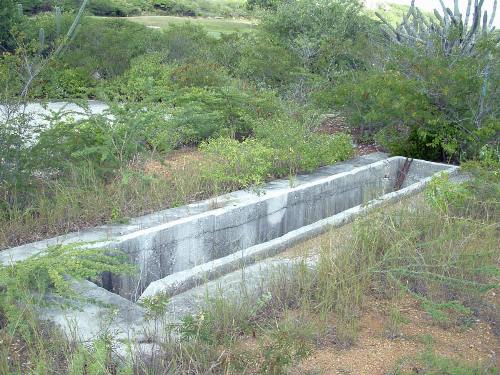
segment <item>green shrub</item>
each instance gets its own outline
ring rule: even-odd
[[[336,88],[331,89],[332,93],[329,97],[339,106],[348,117],[349,124],[360,128],[362,134],[374,134],[379,133],[377,140],[394,154],[401,154],[414,157],[427,158],[436,154],[425,143],[431,143],[432,139],[423,139],[419,142],[419,130],[438,116],[437,110],[433,111],[429,99],[419,89],[419,85],[417,81],[405,79],[399,72],[391,71],[384,72],[368,72],[359,74],[359,78],[343,84]]]
[[[43,252],[11,265],[0,266],[0,332],[1,341],[5,343],[0,351],[0,369],[4,374],[15,373],[21,368],[26,371],[37,373],[59,372],[61,362],[69,362],[69,368],[78,369],[78,359],[70,355],[72,351],[66,337],[56,329],[45,322],[39,321],[39,309],[47,306],[47,294],[52,295],[50,305],[66,303],[66,307],[77,308],[78,303],[83,297],[75,292],[73,283],[88,279],[96,282],[104,272],[133,274],[136,268],[128,264],[126,255],[119,250],[97,248],[91,244],[76,243],[68,245],[58,245],[49,247]],[[13,342],[21,343],[27,347],[26,353],[23,359],[10,357],[13,350],[11,346]],[[98,353],[97,347],[92,358],[100,360]],[[88,365],[95,370],[92,374],[97,374],[96,363]],[[79,347],[75,351],[84,349]],[[99,361],[101,366],[105,362]]]
[[[185,91],[195,87],[218,90],[222,87],[231,86],[233,83],[227,72],[216,64],[206,63],[202,64],[200,61],[168,63],[164,55],[157,53],[152,53],[132,59],[128,70],[113,80],[104,82],[99,88],[99,95],[104,98],[123,101],[163,102],[183,96]]]
[[[203,27],[189,23],[181,25],[172,25],[163,33],[162,41],[165,47],[167,47],[167,60],[170,62],[192,60],[197,59],[204,62],[212,60],[212,54],[211,47],[216,43],[216,39],[210,36]]]
[[[246,40],[245,36],[239,33],[224,34],[224,32],[213,46],[212,51],[214,61],[224,67],[233,75],[235,75],[242,58],[242,46]]]
[[[216,64],[205,62],[196,61],[194,62],[187,62],[173,68],[170,74],[170,81],[178,88],[201,87],[201,88],[210,87],[216,87],[227,86],[231,84],[231,80],[227,72],[222,68]]]
[[[256,121],[266,119],[280,113],[282,109],[273,94],[254,90],[243,90],[236,85],[223,87],[191,88],[179,91],[170,101],[174,108],[170,122],[181,135],[182,143],[196,143],[215,135],[220,135],[243,138],[251,134]]]
[[[170,93],[171,88],[170,79],[170,72],[171,68],[164,63],[164,58],[158,53],[137,56],[131,60],[130,67],[121,75],[112,80],[103,82],[98,89],[98,95],[103,98],[121,101],[136,102],[140,101],[149,102],[156,102],[166,99]]]
[[[5,0],[2,2],[2,6],[0,10],[0,49],[7,51],[12,51],[15,45],[11,34],[12,28],[17,22],[19,17],[18,12],[16,6],[16,2],[13,0]]]
[[[270,333],[267,341],[263,345],[262,351],[264,356],[263,362],[261,366],[261,373],[274,375],[287,373],[287,370],[294,364],[307,357],[314,348],[314,342],[316,337],[315,332],[316,327],[309,321],[305,319],[294,319],[287,317],[281,321],[279,321]]]
[[[270,148],[265,146],[255,139],[247,139],[242,142],[228,138],[217,138],[200,144],[200,150],[205,154],[210,157],[213,161],[207,169],[202,171],[206,178],[213,181],[224,190],[239,188],[244,188],[261,185],[268,177],[272,170],[274,151]]]
[[[209,0],[150,0],[155,9],[166,14],[181,16],[215,16],[232,17],[245,16],[246,13],[243,1],[235,0],[219,0],[217,1]]]
[[[320,73],[326,77],[330,77],[342,71],[365,66],[364,56],[370,49],[368,43],[361,44],[366,38],[367,31],[373,32],[372,22],[360,13],[362,6],[359,1],[333,0],[324,0],[313,2],[306,0],[279,2],[275,12],[270,12],[263,17],[260,27],[266,32],[272,35],[283,43],[289,50],[294,52],[301,60],[304,66],[308,67],[314,72]]]
[[[351,125],[367,130],[372,134],[380,131],[376,139],[392,153],[428,159],[457,162],[478,157],[481,149],[485,145],[496,143],[499,122],[495,104],[499,99],[499,70],[494,67],[499,51],[497,43],[486,37],[481,37],[474,46],[474,54],[464,54],[459,51],[446,51],[441,48],[426,48],[431,44],[417,44],[412,47],[396,44],[380,50],[377,60],[384,62],[370,71],[356,75],[354,80],[332,88],[332,94],[327,96],[335,103],[343,108]]]
[[[22,4],[23,11],[29,13],[33,14],[37,13],[51,10],[53,6],[53,4],[52,0],[21,0],[16,3],[18,3]]]
[[[97,16],[117,16],[121,17],[126,16],[130,16],[138,14],[141,12],[141,8],[131,0],[94,0],[90,2],[90,3],[88,8],[90,12]]]
[[[491,110],[498,99],[498,73],[491,72],[488,78],[488,95],[483,97],[484,82],[483,73],[489,57],[457,57],[451,65],[445,57],[425,56],[406,50],[405,55],[400,51],[396,53],[399,60],[383,72],[373,71],[359,74],[354,81],[345,83],[333,89],[333,101],[343,108],[348,117],[349,123],[371,134],[378,133],[375,139],[393,154],[436,160],[457,160],[477,157],[482,146],[494,142],[498,121],[496,114]],[[482,101],[483,113],[477,112],[477,106]]]
[[[82,244],[77,243],[69,245],[59,245],[47,248],[45,252],[30,257],[14,264],[0,267],[0,286],[3,292],[0,296],[0,314],[6,317],[11,329],[24,331],[28,335],[30,328],[23,323],[24,313],[28,314],[34,308],[41,303],[48,292],[65,297],[78,297],[70,284],[75,280],[97,280],[103,272],[126,273],[130,274],[135,272],[135,268],[127,263],[125,254],[117,250],[108,249],[103,253],[103,249]]]
[[[153,0],[153,6],[154,8],[162,11],[169,15],[188,16],[195,16],[199,15],[199,10],[196,2],[189,1],[183,0]]]
[[[296,121],[284,118],[276,118],[278,119],[260,123],[255,128],[255,136],[266,145],[276,150],[276,156],[274,166],[274,173],[277,175],[291,175],[305,171],[311,171],[323,165],[331,164],[338,161],[344,160],[352,156],[353,150],[351,137],[345,134],[341,134],[332,136],[328,135],[315,133],[309,128],[303,124]]]
[[[80,98],[85,99],[93,96],[94,89],[96,85],[96,82],[85,68],[79,67],[74,68],[67,65],[53,64],[50,68],[44,71],[37,79],[36,84],[31,92],[30,96],[38,98],[44,98],[52,100],[57,99]]]
[[[293,76],[294,71],[299,70],[299,65],[300,61],[296,55],[292,53],[285,47],[272,38],[264,34],[260,34],[256,36],[250,35],[241,41],[243,46],[240,46],[241,53],[239,65],[236,70],[236,74],[257,84],[271,87],[281,85],[289,82]]]
[[[276,10],[277,7],[281,0],[247,0],[246,5],[249,10],[262,9]]]
[[[140,108],[132,106],[114,106],[105,115],[92,115],[85,119],[74,121],[62,121],[54,124],[48,129],[40,134],[39,140],[32,150],[32,170],[55,170],[64,171],[68,166],[85,163],[90,163],[102,174],[106,174],[123,167],[131,158],[147,149],[154,151],[171,149],[169,144],[162,143],[163,139],[157,137],[165,124],[165,111],[158,107]],[[114,119],[110,119],[108,115],[112,115]]]
[[[97,75],[104,79],[116,76],[128,69],[133,58],[145,54],[150,51],[164,52],[168,45],[162,34],[145,26],[122,19],[96,18],[84,18],[79,31],[67,50],[61,57],[61,63],[74,67],[84,68],[91,75]]]
[[[444,175],[433,178],[426,190],[426,197],[430,205],[440,211],[449,215],[463,216],[478,219],[482,217],[494,220],[498,219],[499,205],[498,196],[500,196],[500,163],[497,155],[494,160],[489,159],[477,161],[472,161],[462,164],[462,170],[470,176],[467,181],[460,183],[450,183],[448,175]]]

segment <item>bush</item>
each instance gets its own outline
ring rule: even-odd
[[[281,1],[282,0],[247,0],[246,5],[249,10],[261,9],[276,10],[276,9]]]
[[[111,100],[134,102],[140,101],[149,102],[157,102],[165,99],[170,92],[171,88],[170,79],[170,72],[171,68],[164,63],[164,58],[158,53],[143,55],[133,58],[130,63],[130,67],[121,75],[112,80],[106,81],[101,84],[98,89],[98,93],[99,97]]]
[[[12,0],[5,0],[2,2],[2,6],[0,10],[0,50],[12,51],[15,46],[14,41],[11,34],[12,28],[18,20],[18,12],[15,4],[17,4]]]
[[[266,145],[276,150],[276,154],[274,166],[274,175],[291,175],[301,172],[314,170],[320,166],[329,164],[349,158],[353,155],[352,139],[347,134],[341,134],[333,136],[315,133],[305,125],[293,120],[286,118],[280,118],[263,123],[259,123],[255,128],[255,136]]]
[[[500,160],[496,154],[493,158],[489,158],[478,161],[472,161],[462,164],[462,170],[469,175],[469,179],[465,182],[458,184],[450,183],[448,176],[445,175],[433,178],[426,191],[426,196],[427,200],[435,209],[451,216],[458,216],[469,217],[475,219],[485,218],[493,220],[498,220],[499,205],[498,196],[500,196]]]
[[[261,26],[262,30],[272,35],[279,40],[291,51],[301,58],[302,63],[314,72],[319,73],[327,77],[337,74],[342,70],[363,67],[365,63],[362,58],[370,49],[368,43],[360,44],[366,39],[368,31],[372,33],[371,21],[360,13],[362,6],[359,1],[335,0],[324,0],[313,2],[306,0],[279,2],[275,12],[270,12],[262,18]]]
[[[217,40],[207,34],[205,28],[189,23],[182,25],[172,25],[165,31],[162,39],[164,44],[167,48],[167,55],[166,57],[169,62],[193,60],[206,61],[212,61],[212,53],[211,48]]]
[[[88,9],[90,12],[97,16],[120,16],[118,17],[129,16],[139,14],[141,10],[140,7],[129,0],[94,0],[90,2]]]
[[[85,69],[89,74],[105,79],[117,76],[129,68],[131,60],[150,51],[164,52],[168,45],[161,33],[130,21],[119,19],[111,19],[85,18],[78,33],[66,52],[61,57],[61,63]]]
[[[359,127],[370,134],[378,133],[377,140],[393,154],[436,160],[456,161],[476,157],[482,146],[495,141],[496,130],[498,122],[495,112],[491,110],[498,99],[498,72],[491,71],[488,77],[488,94],[484,97],[482,93],[485,87],[484,72],[490,61],[490,57],[456,57],[451,65],[448,58],[436,56],[423,56],[408,50],[395,52],[398,60],[383,72],[373,71],[359,74],[353,82],[344,83],[333,90],[334,101],[343,108],[351,125]],[[482,113],[477,111],[480,106],[484,109]]]
[[[33,14],[41,12],[50,11],[52,8],[53,4],[52,0],[21,0],[17,2],[21,4],[22,4],[23,10],[25,12],[27,12]]]
[[[192,88],[180,91],[172,100],[174,108],[171,121],[182,136],[182,143],[197,143],[215,135],[223,135],[241,139],[249,136],[252,132],[254,125],[257,121],[266,119],[280,113],[282,109],[272,93],[259,92],[254,90],[243,90],[235,85],[217,88]]]
[[[426,135],[420,132],[428,123],[432,123],[439,114],[437,110],[433,111],[429,99],[420,90],[418,81],[405,79],[398,71],[388,71],[384,72],[372,72],[360,73],[354,81],[345,83],[330,90],[334,91],[329,95],[322,95],[321,101],[325,102],[327,96],[342,109],[348,121],[351,126],[359,127],[363,136],[376,136],[378,143],[387,148],[392,154],[427,159],[439,159],[441,152],[440,148],[435,149],[429,146],[433,140],[430,134]]]
[[[58,171],[63,172],[70,166],[90,163],[102,176],[122,167],[133,157],[147,149],[153,151],[170,149],[170,145],[158,136],[166,122],[164,110],[158,107],[150,107],[146,109],[139,107],[114,105],[105,115],[92,115],[85,119],[77,121],[65,121],[57,122],[48,129],[42,132],[37,143],[33,148],[30,162],[32,170]]]
[[[153,8],[163,11],[167,14],[171,15],[184,16],[195,16],[199,15],[199,11],[196,2],[189,1],[183,0],[153,0]]]
[[[236,0],[219,0],[215,1],[211,0],[151,0],[153,7],[158,10],[167,14],[172,15],[193,17],[194,16],[215,16],[232,17],[245,16],[246,12],[242,1]]]
[[[166,63],[165,57],[159,54],[153,54],[133,60],[131,68],[123,75],[113,81],[111,85],[100,90],[101,94],[120,101],[147,102],[162,102],[169,108],[168,125],[162,133],[165,137],[169,137],[175,145],[188,144],[196,144],[210,137],[224,135],[241,139],[251,134],[255,121],[272,117],[282,112],[282,106],[272,92],[260,91],[231,78],[225,70],[214,64],[209,66],[213,69],[206,71],[207,63],[203,64],[199,61]]]
[[[35,85],[30,95],[37,98],[44,98],[52,100],[57,99],[80,98],[85,99],[94,96],[94,89],[97,83],[91,76],[85,68],[79,67],[75,68],[55,63],[51,67],[51,68],[45,71],[38,77]]]
[[[228,138],[217,138],[201,144],[200,149],[203,153],[212,158],[214,162],[210,167],[202,171],[207,178],[213,181],[224,190],[233,190],[236,188],[245,188],[262,184],[269,176],[272,170],[273,150],[254,139],[247,139],[242,142]]]
[[[83,367],[86,361],[82,354],[89,354],[83,346],[71,349],[66,336],[52,326],[39,320],[40,309],[48,305],[48,293],[52,296],[49,304],[75,308],[85,298],[75,292],[72,284],[86,279],[95,280],[99,279],[104,271],[129,274],[135,273],[135,267],[126,263],[125,253],[112,249],[90,248],[79,243],[68,245],[58,245],[49,247],[42,253],[8,266],[0,266],[0,334],[3,343],[8,343],[0,348],[0,371],[4,374],[17,373],[21,367],[24,371],[36,373],[56,373],[61,371],[61,363],[66,363],[70,370],[78,371],[83,368],[77,365],[77,361],[70,352],[78,352]],[[97,346],[92,359],[101,361],[97,372],[95,363],[89,362],[87,369],[95,374],[102,373],[100,369],[108,363],[109,350],[99,356]],[[24,356],[13,356],[12,342],[17,342],[28,348]]]
[[[263,34],[255,36],[250,35],[241,41],[239,64],[236,70],[236,74],[241,77],[253,82],[258,85],[274,87],[289,83],[293,75],[294,71],[298,71],[300,61],[296,55],[292,53],[286,48],[271,37]]]

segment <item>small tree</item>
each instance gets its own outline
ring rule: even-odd
[[[55,7],[55,29],[58,37],[52,45],[47,45],[44,28],[40,29],[38,41],[26,41],[21,33],[15,31],[15,17],[10,13],[6,13],[6,19],[12,22],[8,26],[8,33],[12,38],[12,53],[1,57],[0,61],[6,69],[5,86],[0,94],[2,96],[0,110],[0,195],[3,194],[2,200],[9,202],[9,195],[24,181],[24,177],[28,174],[26,161],[29,156],[29,145],[40,130],[40,126],[33,126],[30,122],[30,115],[26,110],[28,94],[35,80],[51,61],[57,58],[64,50],[75,36],[82,17],[89,0],[83,0],[79,9],[75,16],[71,25],[66,33],[62,36],[61,29],[61,8]],[[23,18],[22,5],[17,4],[18,19]],[[10,82],[14,80],[15,75],[19,76],[21,83],[20,87]],[[7,0],[7,5],[12,4]],[[12,5],[8,9],[12,10]]]
[[[442,12],[435,10],[433,15],[425,15],[412,3],[402,22],[394,28],[382,15],[377,14],[382,21],[382,28],[387,37],[387,44],[380,51],[382,64],[359,76],[353,86],[348,84],[337,91],[338,100],[345,108],[351,122],[363,128],[379,132],[379,138],[393,153],[455,161],[476,157],[483,146],[497,142],[498,136],[498,109],[500,73],[498,68],[499,36],[493,26],[497,4],[495,0],[491,14],[482,8],[484,0],[469,0],[466,12],[462,14],[456,0],[453,11],[440,0]]]

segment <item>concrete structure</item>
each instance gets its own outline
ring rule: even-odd
[[[394,191],[397,176],[406,160],[401,157],[386,158],[385,154],[375,153],[321,169],[310,175],[298,176],[295,181],[281,180],[271,182],[258,192],[239,191],[194,204],[159,212],[132,220],[128,225],[105,226],[14,248],[0,252],[0,261],[4,264],[25,259],[53,244],[80,241],[100,241],[90,246],[118,247],[127,253],[131,262],[138,266],[139,272],[136,277],[123,277],[119,275],[105,275],[101,286],[88,282],[75,283],[74,288],[89,300],[76,302],[78,310],[62,310],[58,305],[42,310],[42,315],[64,327],[67,332],[75,332],[80,340],[90,340],[107,326],[116,338],[147,341],[149,324],[144,318],[144,309],[134,302],[161,293],[171,296],[167,309],[166,321],[173,322],[199,308],[207,292],[214,293],[222,284],[224,292],[237,294],[244,276],[246,288],[256,289],[268,270],[277,265],[288,266],[291,261],[273,259],[262,261],[296,243],[321,233],[334,226],[339,226],[374,208],[420,191],[435,173],[456,173],[457,167],[418,160],[414,160],[400,190]]]

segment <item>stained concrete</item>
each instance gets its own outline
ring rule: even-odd
[[[49,245],[57,242],[100,239],[104,242],[92,246],[113,246],[122,248],[141,269],[141,280],[113,277],[112,286],[121,296],[89,282],[75,283],[74,289],[87,299],[78,302],[78,309],[64,309],[56,304],[40,311],[41,316],[58,324],[80,341],[90,341],[105,328],[124,342],[130,339],[141,342],[148,341],[151,324],[145,317],[145,310],[138,304],[131,302],[142,295],[142,299],[160,293],[170,295],[165,322],[175,322],[183,316],[197,311],[207,296],[221,290],[225,293],[240,293],[243,278],[246,290],[257,291],[261,281],[266,278],[269,270],[277,265],[288,267],[291,262],[284,260],[259,260],[273,255],[298,242],[321,233],[333,226],[339,226],[383,204],[393,202],[422,190],[436,172],[455,174],[458,167],[417,160],[413,162],[402,189],[394,192],[395,176],[406,159],[398,157],[388,159],[382,154],[373,154],[321,169],[312,175],[298,176],[292,187],[287,179],[268,183],[261,193],[242,191],[218,197],[216,202],[223,207],[213,209],[213,200],[164,211],[132,220],[129,225],[107,226],[88,231],[81,237],[77,233],[0,252],[0,260],[4,265],[41,251]]]
[[[221,263],[216,268],[217,260],[236,254],[232,258],[239,259],[243,250],[251,253],[252,247],[267,243],[288,233],[359,205],[364,204],[375,198],[391,192],[394,188],[397,172],[404,162],[404,158],[397,157],[389,158],[379,152],[357,158],[350,161],[323,168],[312,174],[299,176],[294,181],[280,180],[271,182],[258,191],[238,191],[198,203],[163,211],[131,220],[129,224],[124,225],[102,226],[93,230],[70,234],[0,252],[0,261],[4,263],[23,259],[56,243],[66,243],[78,241],[93,242],[92,247],[116,247],[124,251],[129,257],[130,262],[138,266],[138,275],[134,277],[125,277],[117,275],[106,275],[102,283],[106,288],[132,301],[138,300],[144,292],[147,297],[162,284],[159,280],[165,279],[162,285],[175,285],[170,280],[181,280],[176,288],[170,286],[165,289],[171,293],[181,291],[193,283],[181,275],[196,273],[196,278],[207,274],[207,269],[219,270],[227,268],[227,263]],[[409,185],[450,166],[414,160],[404,186]],[[236,261],[232,261],[229,269],[234,269]]]

